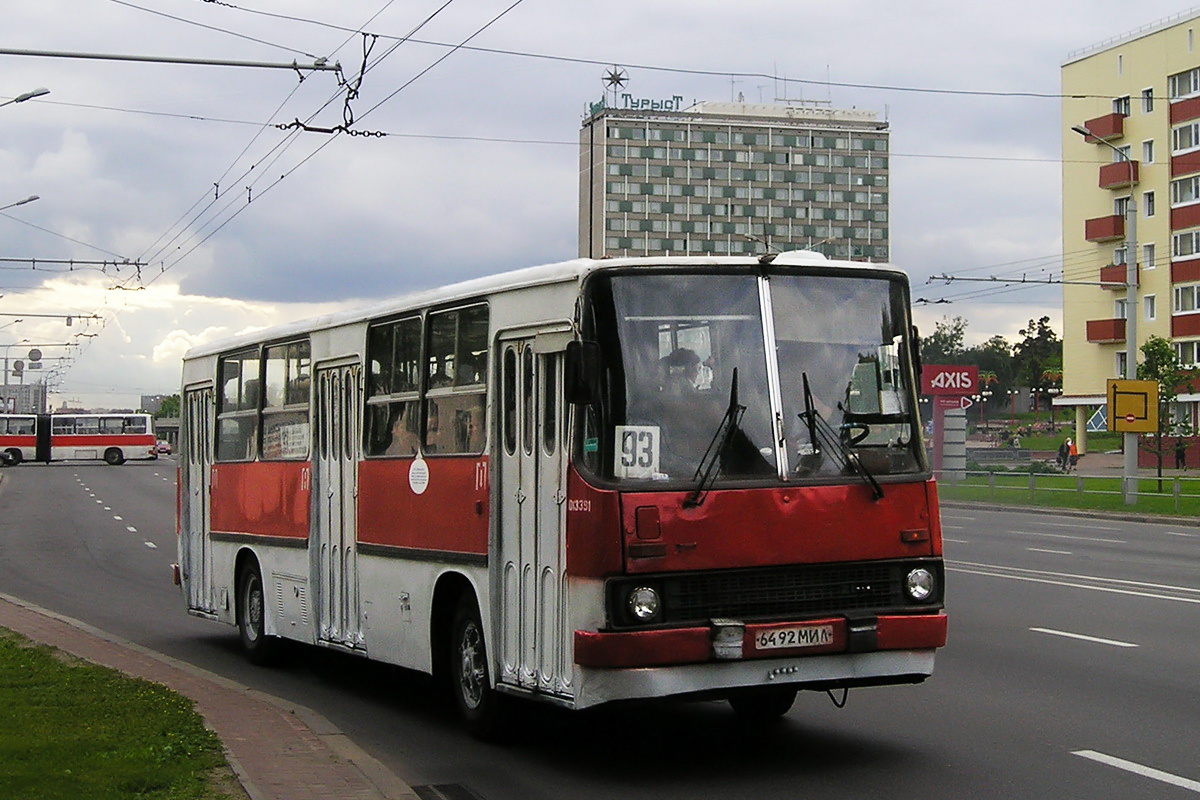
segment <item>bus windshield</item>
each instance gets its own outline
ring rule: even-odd
[[[908,318],[904,282],[877,275],[781,272],[762,274],[664,272],[599,276],[592,281],[584,316],[584,336],[600,344],[603,395],[584,414],[581,449],[584,463],[603,478],[624,482],[651,482],[660,487],[693,485],[712,459],[717,459],[715,485],[752,481],[827,482],[848,479],[863,468],[876,475],[920,472],[923,468],[908,354]]]

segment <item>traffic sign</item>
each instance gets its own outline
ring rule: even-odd
[[[1110,430],[1119,432],[1152,433],[1158,430],[1158,395],[1159,387],[1157,381],[1109,379],[1107,383],[1108,426]]]

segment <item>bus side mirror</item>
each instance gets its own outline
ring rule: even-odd
[[[598,343],[594,342],[573,340],[567,344],[565,355],[564,378],[564,390],[567,402],[574,404],[592,404],[599,396],[600,354]]]

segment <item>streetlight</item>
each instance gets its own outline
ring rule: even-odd
[[[1127,163],[1130,177],[1130,193],[1125,211],[1126,241],[1126,351],[1125,378],[1134,381],[1137,376],[1137,273],[1136,207],[1133,183],[1133,166],[1129,155],[1102,138],[1094,135],[1086,126],[1076,125],[1071,128],[1076,133],[1104,144]],[[1137,451],[1138,446],[1136,433],[1125,431],[1123,435],[1123,489],[1125,505],[1133,505],[1136,501]]]
[[[0,103],[0,107],[6,106],[11,104],[22,103],[28,100],[46,95],[51,92],[48,88],[41,87],[24,93],[10,100]]]
[[[19,206],[39,200],[41,196],[35,195],[31,195],[23,199],[4,206],[0,207],[0,211],[4,211]]]

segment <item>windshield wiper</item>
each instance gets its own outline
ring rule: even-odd
[[[693,478],[698,481],[695,487],[684,501],[684,507],[694,507],[702,504],[705,494],[716,477],[722,456],[728,448],[733,435],[738,429],[746,408],[738,403],[738,371],[735,367],[732,372],[729,405],[711,441],[702,458]]]
[[[810,442],[816,453],[820,454],[820,441],[824,440],[829,448],[831,457],[836,465],[844,471],[848,467],[858,474],[870,485],[875,501],[884,497],[883,489],[870,471],[862,464],[858,454],[848,449],[838,434],[820,414],[815,407],[806,371],[802,375],[805,411],[798,415],[807,425],[810,436]]]

